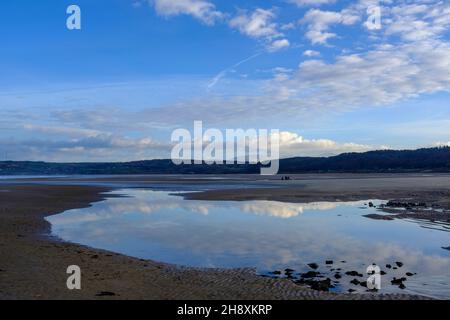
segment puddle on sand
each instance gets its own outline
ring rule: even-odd
[[[422,227],[399,218],[391,221],[370,219],[363,216],[372,213],[381,213],[368,205],[369,201],[378,206],[382,201],[376,200],[349,202],[284,203],[273,201],[206,201],[186,200],[169,192],[140,189],[125,189],[110,194],[126,194],[126,198],[111,198],[87,208],[70,210],[46,219],[52,224],[52,234],[65,240],[141,258],[195,267],[256,267],[258,272],[263,275],[279,270],[292,269],[291,277],[312,270],[307,264],[313,262],[318,264],[318,272],[336,282],[332,290],[340,292],[351,289],[363,292],[366,288],[349,282],[356,278],[360,283],[366,280],[366,267],[375,262],[386,274],[382,276],[382,293],[391,292],[416,293],[439,298],[450,298],[450,251],[441,249],[450,245],[450,232]],[[404,290],[390,283],[394,277],[407,277]],[[396,261],[402,262],[402,267],[386,268],[387,263],[393,266]],[[347,271],[357,271],[363,277],[346,275]],[[340,279],[335,278],[336,271],[342,275]],[[332,264],[326,264],[325,260],[333,260]],[[408,271],[414,275],[405,276]]]

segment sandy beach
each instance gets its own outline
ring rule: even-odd
[[[422,297],[405,295],[337,294],[315,291],[284,279],[273,279],[256,275],[253,269],[239,269],[227,270],[186,268],[153,261],[139,259],[69,243],[50,237],[50,224],[43,218],[69,209],[88,207],[91,203],[104,200],[104,193],[112,188],[87,186],[11,184],[0,184],[0,299],[418,299]],[[439,176],[433,177],[388,177],[371,179],[358,177],[313,179],[308,177],[287,182],[293,185],[239,190],[213,190],[189,195],[189,198],[231,200],[266,199],[294,202],[375,198],[392,199],[424,199],[445,205],[450,193],[449,176]],[[82,271],[82,290],[69,291],[66,287],[66,267],[74,264],[80,266]],[[142,178],[136,180],[150,182],[152,178]],[[121,178],[110,178],[120,183]],[[108,296],[100,296],[107,291]]]

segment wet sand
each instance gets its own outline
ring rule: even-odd
[[[228,270],[185,268],[152,261],[138,259],[105,251],[68,243],[49,237],[50,225],[44,220],[45,216],[59,213],[69,209],[87,207],[93,202],[103,200],[102,192],[110,191],[110,188],[86,186],[51,186],[18,184],[14,185],[0,184],[0,299],[417,299],[422,297],[405,295],[339,294],[320,292],[295,284],[289,280],[265,278],[257,275],[250,269],[238,269]],[[368,194],[341,190],[337,193],[331,195],[324,191],[308,191],[298,187],[288,186],[287,188],[261,189],[247,189],[243,193],[235,190],[221,191],[208,191],[194,196],[206,199],[241,200],[251,199],[304,200],[318,201],[326,198],[338,200],[342,197],[362,197]],[[66,267],[74,264],[80,266],[82,271],[82,290],[69,291],[66,287]],[[113,296],[99,297],[100,292],[112,292]],[[440,190],[446,194],[450,191],[438,185]],[[415,189],[404,194],[415,194]],[[379,194],[384,195],[383,190],[378,189]],[[443,179],[448,182],[448,176]]]
[[[378,175],[368,174],[335,174],[331,175],[325,174],[318,175],[291,175],[291,180],[279,182],[279,178],[272,178],[259,184],[265,188],[237,188],[226,190],[210,190],[200,193],[186,194],[185,197],[189,199],[206,200],[231,200],[235,201],[256,200],[267,200],[291,202],[298,203],[320,201],[352,201],[372,199],[419,199],[450,208],[450,176],[445,174],[432,174],[428,175],[412,174],[382,174]]]

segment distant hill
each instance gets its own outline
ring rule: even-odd
[[[384,172],[450,172],[450,147],[439,147],[437,148],[427,148],[415,150],[384,150],[359,153],[346,153],[330,157],[294,157],[280,160],[280,173],[326,173],[353,172],[357,173]],[[171,160],[164,159],[162,160],[151,160],[117,163],[61,163],[4,161],[0,163],[0,175],[62,175],[85,174],[209,174],[252,173],[260,173],[260,164],[228,165],[174,165]]]

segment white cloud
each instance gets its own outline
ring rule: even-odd
[[[349,25],[355,24],[359,19],[360,21],[360,16],[353,11],[354,10],[345,9],[339,12],[329,11],[323,11],[319,9],[310,9],[303,17],[300,22],[308,25],[308,30],[306,33],[306,37],[314,44],[326,44],[328,40],[337,36],[336,34],[328,31],[330,26],[338,24]]]
[[[382,45],[374,50],[361,54],[342,55],[333,63],[327,63],[321,60],[309,60],[301,63],[297,72],[294,76],[278,85],[288,88],[295,93],[292,97],[300,99],[311,108],[325,105],[329,109],[339,109],[351,107],[386,105],[402,100],[415,97],[421,94],[429,94],[441,91],[450,91],[450,54],[450,45],[446,43],[433,41],[426,41],[419,44],[413,44],[409,43],[396,46],[390,45]]]
[[[335,0],[289,0],[289,2],[293,3],[299,6],[319,6],[321,5],[334,3],[337,1]]]
[[[256,39],[261,39],[263,40],[268,51],[273,52],[290,46],[289,39],[283,38],[284,34],[278,30],[284,27],[291,28],[290,25],[279,26],[276,22],[272,22],[276,17],[274,10],[272,10],[257,8],[256,10],[250,13],[247,11],[242,11],[229,21],[229,26],[238,30],[243,34]]]
[[[246,35],[255,38],[267,37],[270,38],[281,36],[277,28],[277,24],[271,21],[275,18],[274,10],[269,10],[258,8],[254,12],[250,13],[243,11],[229,21],[229,25],[233,28],[237,29],[242,33]]]
[[[156,11],[159,15],[166,16],[175,16],[184,14],[186,15],[190,15],[198,19],[204,23],[209,25],[214,24],[217,19],[220,19],[224,15],[219,11],[217,11],[214,4],[206,0],[149,0],[154,6]]]
[[[65,136],[74,137],[83,137],[85,138],[98,136],[102,134],[102,132],[97,130],[79,128],[61,127],[56,127],[42,126],[30,124],[25,124],[23,127],[25,130],[32,131],[49,135]]]
[[[288,47],[290,43],[288,39],[277,39],[284,36],[279,30],[289,30],[296,26],[292,23],[288,23],[281,25],[273,21],[276,17],[275,11],[271,9],[256,8],[252,13],[246,10],[240,10],[237,15],[228,20],[228,25],[232,28],[239,30],[243,34],[255,39],[262,39],[267,50],[273,52]],[[214,4],[206,0],[147,0],[154,5],[157,14],[164,16],[174,16],[184,14],[193,16],[208,25],[212,25],[219,19],[229,18],[229,15],[216,10]]]
[[[439,147],[450,147],[450,141],[446,142],[436,142],[432,145],[434,146]]]
[[[312,50],[307,50],[303,52],[303,55],[309,57],[316,57],[320,56],[320,52]]]
[[[295,29],[296,25],[295,23],[291,22],[283,24],[280,27],[281,30],[290,30]]]
[[[1,139],[0,144],[4,150],[12,150],[11,155],[16,159],[71,162],[76,161],[125,161],[158,158],[168,158],[172,146],[170,142],[163,143],[148,137],[132,138],[116,134],[92,130],[67,127],[25,125],[24,130],[35,132],[34,136],[19,140],[13,139],[9,140]],[[327,139],[306,139],[295,133],[283,131],[276,135],[280,142],[280,157],[303,156],[325,156],[338,154],[344,152],[358,152],[373,149],[373,147],[354,143],[341,143]]]
[[[117,134],[95,130],[71,127],[67,126],[63,127],[47,126],[26,124],[22,126],[24,130],[33,132],[34,136],[18,141],[16,139],[8,140],[0,140],[0,145],[7,150],[11,150],[11,155],[16,159],[40,160],[49,161],[114,161],[147,159],[161,156],[163,154],[168,156],[170,151],[171,143],[162,143],[149,137],[132,138]]]
[[[177,114],[188,123],[196,119],[202,119],[210,124],[230,125],[235,121],[246,119],[246,124],[251,126],[260,125],[269,125],[277,127],[277,123],[285,124],[290,121],[303,120],[309,115],[333,112],[341,112],[363,107],[385,106],[422,95],[446,91],[450,93],[450,45],[442,41],[423,41],[419,43],[409,43],[394,45],[377,45],[373,50],[359,54],[344,54],[337,57],[335,61],[330,62],[319,59],[303,61],[294,72],[276,72],[271,81],[265,83],[264,89],[257,94],[249,95],[214,96],[203,99],[187,100],[158,112],[161,121],[170,121],[170,117],[163,114]]]
[[[403,41],[418,41],[430,39],[438,39],[443,33],[447,32],[450,25],[450,3],[439,2],[434,4],[427,3],[417,4],[403,4],[389,8],[384,8],[384,13],[386,17],[386,34],[389,36],[396,35],[400,36]]]
[[[286,39],[278,39],[280,40],[276,40],[269,44],[268,49],[268,50],[272,52],[277,51],[281,49],[286,48],[290,46],[290,42]]]
[[[283,131],[278,134],[274,134],[275,137],[279,139],[280,147],[280,156],[283,158],[295,156],[328,156],[348,152],[362,152],[375,149],[377,149],[372,146],[354,143],[351,142],[341,143],[328,139],[307,139],[295,133],[286,131]]]

